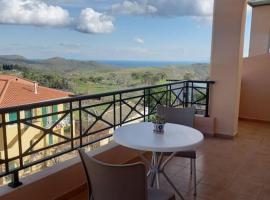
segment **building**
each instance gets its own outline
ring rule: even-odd
[[[10,112],[5,115],[5,119],[0,119],[10,123],[6,128],[7,136],[7,146],[9,150],[8,153],[10,157],[18,156],[19,146],[20,145],[23,152],[27,149],[41,137],[43,131],[34,127],[39,127],[47,129],[57,122],[61,115],[56,114],[51,116],[32,119],[31,118],[41,115],[62,111],[64,110],[64,104],[57,104],[51,106],[28,109],[18,112]],[[0,108],[12,107],[22,105],[31,104],[39,102],[52,100],[69,97],[71,93],[41,86],[37,83],[32,81],[9,75],[0,75]],[[59,138],[49,133],[35,146],[41,148],[49,145],[53,145]],[[62,120],[53,130],[63,136],[65,128],[70,126],[68,120]],[[5,155],[3,150],[4,146],[3,140],[0,140],[0,159]],[[30,124],[20,123],[11,123],[15,121],[19,118],[22,120],[30,118],[31,119],[25,121]],[[12,162],[9,168],[15,168],[18,166],[18,162]],[[18,126],[20,126],[21,131],[20,144],[18,138]],[[39,155],[36,155],[28,158],[29,160],[38,159]],[[0,134],[3,138],[3,129],[1,129]],[[24,171],[28,173],[28,170]],[[33,124],[34,126],[28,125]]]

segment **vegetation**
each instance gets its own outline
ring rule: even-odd
[[[59,74],[53,73],[45,72],[38,70],[29,69],[24,67],[18,67],[17,70],[20,70],[22,77],[27,79],[35,81],[46,87],[55,88],[65,90],[70,90],[71,88],[69,83],[68,80],[67,80]],[[15,67],[14,69],[16,69]]]
[[[127,68],[119,68],[107,65],[100,64],[93,61],[83,61],[69,60],[61,58],[53,58],[45,60],[29,60],[20,56],[0,56],[0,69],[2,74],[11,74],[35,81],[36,81],[41,85],[53,88],[70,91],[76,94],[98,93],[108,91],[144,85],[151,85],[165,82],[168,79],[188,80],[192,79],[196,80],[206,80],[208,76],[208,64],[182,64],[159,67]]]

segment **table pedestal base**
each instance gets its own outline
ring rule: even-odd
[[[156,182],[156,188],[159,189],[160,187],[160,177],[159,179],[160,174],[162,174],[166,180],[171,186],[175,191],[178,196],[183,200],[184,200],[184,198],[180,192],[176,187],[172,181],[170,179],[166,173],[164,169],[165,169],[165,167],[172,158],[174,157],[175,153],[172,153],[167,159],[163,161],[163,153],[152,152],[152,159],[150,163],[142,154],[141,157],[148,165],[149,169],[149,170],[147,174],[147,178],[148,176],[150,180],[150,186],[153,188]]]

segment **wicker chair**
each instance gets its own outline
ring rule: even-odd
[[[157,105],[157,113],[158,115],[162,115],[167,123],[172,123],[179,124],[191,127],[194,127],[195,109],[194,107],[185,108],[181,108],[165,107],[161,105]],[[190,170],[191,176],[193,173],[194,185],[194,194],[195,196],[197,192],[196,181],[196,151],[180,151],[175,154],[175,157],[180,157],[189,158],[190,160]],[[166,154],[169,155],[170,153]]]
[[[85,172],[87,180],[89,195],[89,200],[175,200],[174,194],[170,194],[160,190],[152,189],[147,189],[146,169],[144,163],[139,163],[124,165],[111,165],[100,162],[89,156],[82,150],[80,148],[79,152]]]

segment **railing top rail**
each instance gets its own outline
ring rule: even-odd
[[[169,81],[173,81],[173,82],[155,85],[153,85],[138,87],[108,92],[86,95],[82,95],[74,96],[63,98],[45,101],[41,101],[39,102],[21,105],[14,106],[2,108],[0,108],[0,114],[1,114],[18,111],[19,110],[26,110],[35,108],[48,106],[58,104],[68,103],[76,101],[93,99],[93,100],[108,96],[120,94],[133,92],[161,87],[172,85],[174,85],[187,82],[202,83],[209,83],[213,85],[214,81],[209,81],[189,80],[166,80]]]
[[[184,82],[188,82],[199,83],[206,83],[213,84],[216,82],[214,81],[208,80],[202,81],[204,80],[183,80],[185,81],[181,80]],[[181,81],[177,79],[168,79],[165,81],[169,81],[176,82]]]

